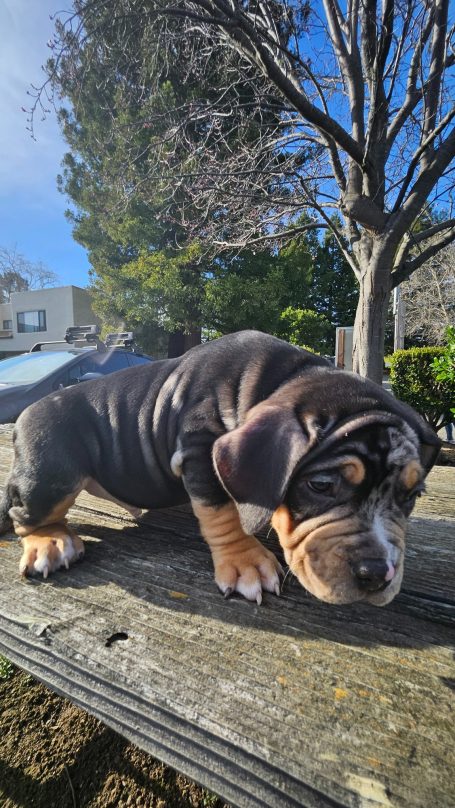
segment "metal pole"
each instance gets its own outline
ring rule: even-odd
[[[393,304],[394,326],[394,351],[404,348],[405,322],[405,307],[401,295],[401,286],[396,286],[393,291]]]

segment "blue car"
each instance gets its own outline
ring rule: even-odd
[[[87,326],[84,331],[83,336],[84,347],[76,347],[81,344],[76,328],[68,329],[65,341],[69,346],[64,349],[46,349],[56,343],[38,343],[27,353],[0,361],[0,424],[14,422],[26,407],[50,393],[59,389],[126,368],[155,361],[150,357],[122,346],[133,344],[132,335],[128,334],[129,339],[125,339],[123,335],[113,335],[104,343],[99,340],[94,330],[87,334]]]

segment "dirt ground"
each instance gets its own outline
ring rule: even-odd
[[[0,682],[0,808],[131,808],[228,808],[216,796],[190,782],[133,745],[88,714],[52,692],[24,673],[15,669],[9,678]]]

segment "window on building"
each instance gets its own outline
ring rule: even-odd
[[[12,320],[3,320],[3,330],[12,330]]]
[[[36,311],[17,312],[18,333],[29,333],[46,331],[46,314],[45,310],[40,310]]]

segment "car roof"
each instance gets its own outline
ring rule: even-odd
[[[86,354],[101,356],[111,355],[115,353],[120,353],[135,356],[140,356],[153,361],[151,357],[140,351],[133,351],[126,348],[117,347],[104,350],[100,350],[93,346],[88,346],[79,348],[75,348],[70,346],[67,346],[61,349],[29,351],[22,355],[39,356],[60,354],[62,353],[71,354],[75,356],[88,355]]]
[[[96,349],[91,347],[81,348],[75,348],[68,346],[62,349],[46,350],[42,350],[30,352],[29,351],[30,355],[34,355],[38,356],[43,355],[51,355],[64,353],[69,354],[77,355],[89,353],[97,353]]]

